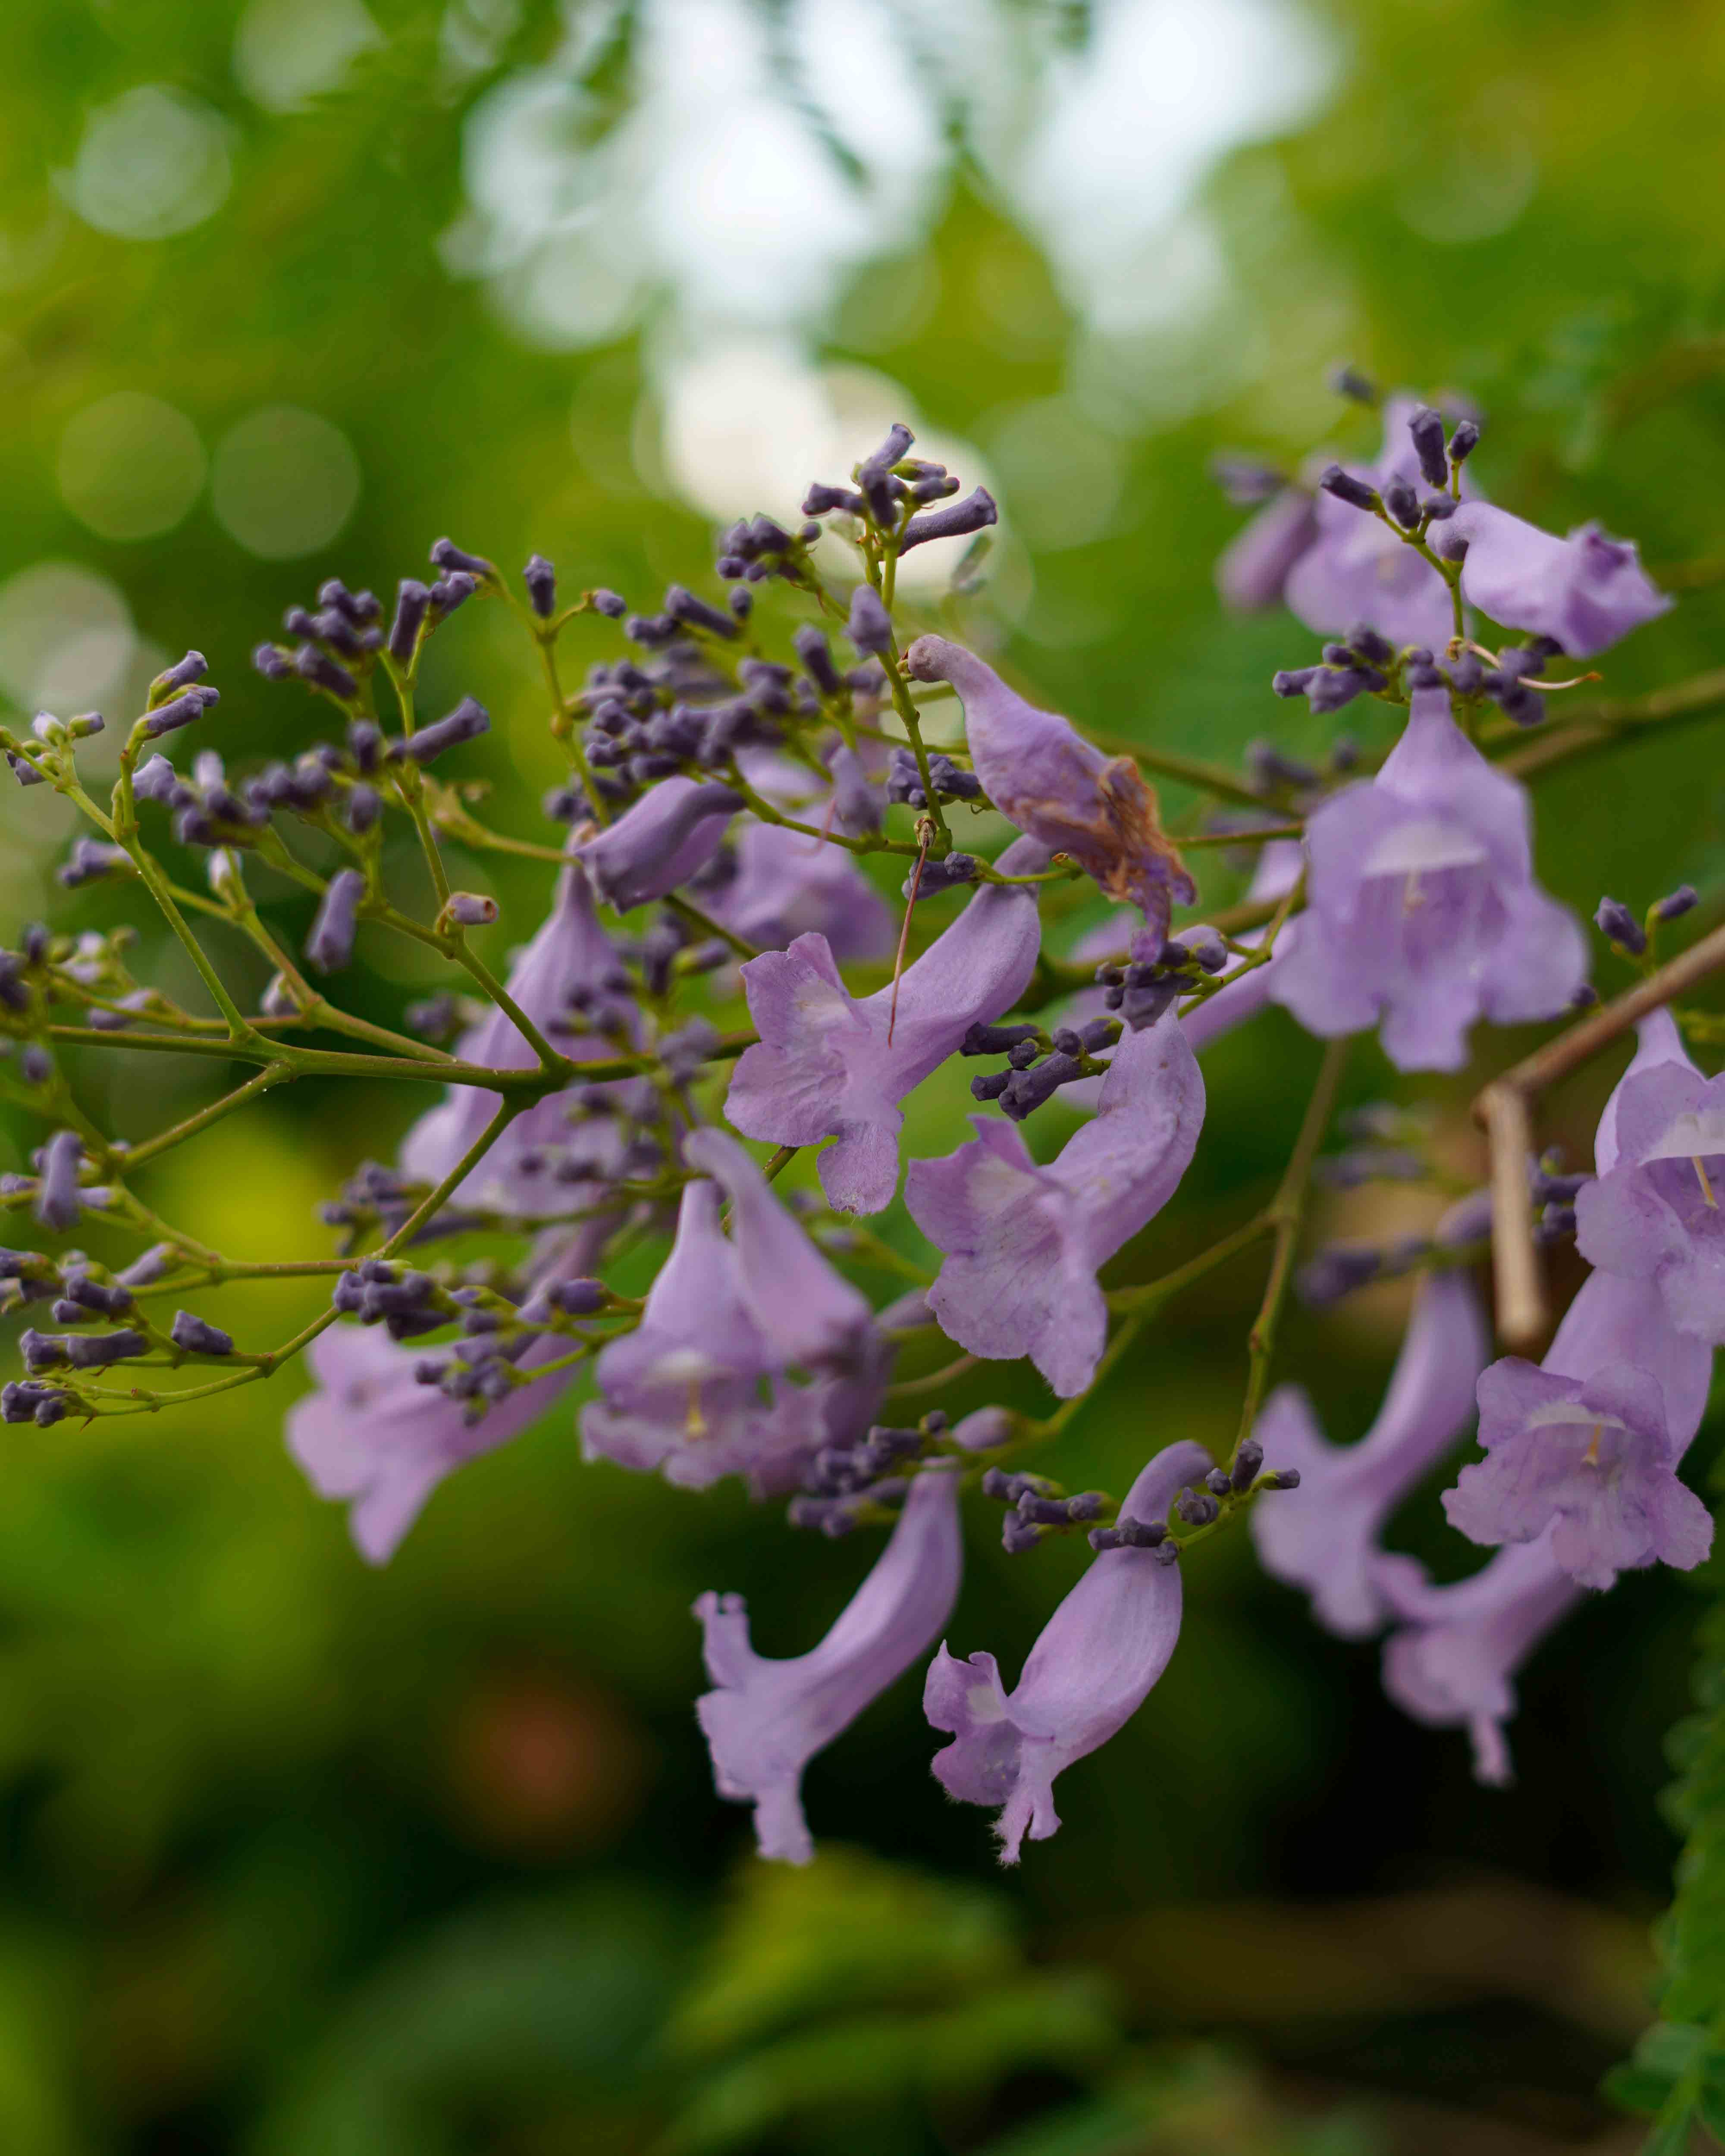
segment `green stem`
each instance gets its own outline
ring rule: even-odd
[[[1180,1266],[1150,1281],[1112,1291],[1106,1298],[1111,1311],[1153,1312],[1213,1270],[1272,1233],[1276,1224],[1267,1209]]]
[[[298,1074],[289,1065],[278,1061],[269,1064],[232,1092],[137,1145],[114,1155],[117,1166],[126,1173],[195,1136],[277,1085],[292,1082]]]
[[[711,917],[679,893],[674,891],[667,894],[662,902],[705,937],[723,941],[742,960],[748,961],[760,955],[756,947]]]
[[[1271,1265],[1260,1306],[1248,1337],[1248,1376],[1235,1452],[1255,1427],[1268,1380],[1278,1323],[1291,1277],[1299,1233],[1308,1199],[1312,1168],[1330,1118],[1348,1051],[1346,1039],[1329,1042],[1288,1165],[1265,1217],[1275,1239]]]

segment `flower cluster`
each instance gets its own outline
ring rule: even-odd
[[[1375,705],[1395,731],[1382,755],[1339,737],[1322,770],[1260,742],[1236,775],[1133,742],[1105,748],[900,600],[897,562],[923,544],[971,542],[954,588],[966,590],[996,507],[892,431],[842,482],[815,481],[795,530],[759,515],[720,535],[711,598],[678,583],[640,606],[604,588],[567,595],[542,554],[513,579],[445,538],[388,605],[331,578],[254,654],[258,673],[332,714],[325,737],[254,772],[172,739],[216,711],[197,652],[155,680],[101,801],[79,759],[98,714],[0,733],[18,782],[53,786],[89,819],[59,880],[136,885],[196,971],[198,1009],[134,976],[132,931],[68,937],[33,924],[0,957],[5,1091],[44,1124],[29,1173],[0,1178],[0,1202],[53,1247],[0,1251],[0,1301],[32,1316],[4,1418],[69,1424],[259,1381],[303,1350],[312,1384],[286,1419],[290,1451],[373,1563],[388,1559],[444,1479],[576,1392],[584,1457],[696,1491],[731,1476],[825,1537],[890,1530],[870,1573],[820,1643],[787,1660],[757,1654],[738,1594],[700,1598],[710,1690],[697,1705],[721,1794],[751,1805],[766,1855],[806,1861],[802,1768],[887,1686],[921,1664],[941,1787],[996,1814],[1004,1861],[1057,1830],[1053,1783],[1132,1716],[1176,1650],[1188,1553],[1245,1515],[1264,1566],[1345,1636],[1389,1629],[1384,1683],[1411,1715],[1470,1727],[1481,1774],[1501,1779],[1517,1666],[1566,1607],[1631,1566],[1699,1562],[1711,1522],[1678,1474],[1725,1331],[1725,1080],[1704,1079],[1659,1010],[1601,1123],[1595,1177],[1529,1163],[1546,1235],[1572,1235],[1593,1270],[1541,1363],[1496,1359],[1473,1271],[1491,1233],[1476,1194],[1393,1250],[1296,1251],[1313,1180],[1440,1179],[1403,1111],[1355,1111],[1353,1150],[1321,1162],[1348,1037],[1369,1031],[1400,1071],[1461,1070],[1476,1026],[1559,1019],[1591,998],[1584,931],[1536,880],[1530,796],[1504,758],[1533,726],[1562,761],[1561,663],[1590,658],[1665,608],[1629,547],[1588,526],[1561,540],[1488,503],[1471,483],[1479,422],[1393,398],[1375,463],[1316,461],[1297,480],[1235,463],[1230,486],[1261,506],[1219,572],[1230,604],[1286,603],[1324,646],[1271,685],[1321,714]],[[389,1160],[363,1160],[323,1211],[327,1255],[282,1265],[234,1261],[162,1220],[133,1187],[137,1169],[271,1089],[310,1075],[434,1089]],[[1212,1452],[1163,1428],[1126,1494],[1065,1490],[1029,1465],[1185,1287],[1260,1242],[1273,1252],[1234,1445]],[[1275,1004],[1329,1047],[1286,1176],[1245,1225],[1158,1275],[1138,1265],[1204,1139],[1204,1049]],[[472,695],[427,720],[415,702],[423,654],[458,608],[508,608],[537,658],[567,772],[539,837],[492,831],[474,814],[490,716]],[[1291,1281],[1315,1302],[1411,1273],[1411,1316],[1380,1414],[1358,1443],[1333,1445],[1297,1386],[1267,1389],[1276,1318]],[[1082,1535],[1090,1560],[1009,1688],[990,1653],[948,1648],[968,1494],[1002,1506],[1007,1551]],[[245,1081],[141,1143],[107,1138],[81,1103],[86,1059],[118,1048],[237,1062]],[[1454,1526],[1502,1553],[1452,1587],[1384,1545],[1398,1504],[1471,1430],[1481,1448],[1445,1498]],[[250,1350],[189,1304],[236,1279],[323,1273],[328,1306],[285,1343]],[[1052,1404],[893,1419],[895,1398],[945,1382],[898,1370],[945,1338],[952,1377],[1028,1358]],[[377,937],[408,938],[449,982],[389,1027],[344,1009],[331,987]],[[505,965],[485,957],[496,899],[451,883],[452,848],[542,863],[549,904]],[[969,1068],[973,1135],[906,1147],[906,1102],[944,1068]],[[1599,915],[1617,953],[1650,970],[1651,934],[1695,901],[1680,891],[1639,922],[1614,900]],[[1244,896],[1198,919],[1197,849],[1250,860]],[[259,1005],[243,1009],[213,925],[267,963]],[[1171,833],[1151,781],[1164,773],[1211,798]],[[900,1198],[926,1261],[867,1225]],[[404,839],[421,862],[417,906],[384,853]],[[567,688],[564,639],[611,639]],[[643,1295],[624,1291],[624,1254],[660,1253]],[[882,1308],[864,1286],[889,1270],[915,1284]]]

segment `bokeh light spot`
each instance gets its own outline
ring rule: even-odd
[[[331,542],[345,526],[357,501],[362,480],[357,458],[345,434],[319,415],[296,407],[281,405],[260,408],[230,429],[216,447],[212,478],[212,504],[218,521],[244,548],[265,559],[283,560],[305,556]]]
[[[287,113],[341,87],[353,60],[388,41],[362,0],[251,0],[235,30],[233,60],[234,76],[249,97],[268,110]]]
[[[59,182],[78,215],[97,229],[126,239],[155,241],[191,228],[211,216],[225,199],[232,180],[228,124],[209,106],[164,85],[144,85],[131,90],[89,116],[74,167]]]
[[[208,465],[203,447],[193,422],[173,406],[148,394],[125,390],[95,401],[73,416],[62,435],[57,475],[62,496],[73,514],[101,537],[134,541],[165,533],[183,521],[201,490]]]
[[[0,588],[0,685],[25,710],[45,709],[62,714],[102,706],[121,687],[133,657],[137,641],[126,599],[113,582],[74,563],[49,560],[21,571]]]

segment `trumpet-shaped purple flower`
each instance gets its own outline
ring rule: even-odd
[[[1576,1194],[1577,1246],[1594,1265],[1616,1276],[1652,1283],[1671,1325],[1716,1345],[1725,1341],[1725,1219],[1720,1210],[1720,1192],[1725,1189],[1725,1079],[1705,1080],[1684,1054],[1673,1031],[1655,1034],[1656,1052],[1645,1064],[1640,1055],[1612,1096],[1614,1157],[1611,1166]]]
[[[424,1349],[397,1343],[381,1328],[337,1323],[312,1342],[306,1357],[317,1388],[289,1410],[285,1428],[287,1447],[321,1496],[353,1501],[348,1522],[355,1544],[368,1562],[382,1563],[393,1553],[437,1485],[454,1469],[521,1435],[573,1381],[578,1371],[564,1369],[511,1392],[476,1421],[470,1421],[463,1404],[415,1379],[415,1368],[424,1358]],[[583,1223],[534,1274],[538,1283],[582,1276],[590,1269],[616,1220]],[[515,1367],[524,1372],[568,1353],[568,1340],[548,1333],[528,1347]]]
[[[963,1561],[956,1473],[942,1465],[916,1475],[888,1544],[857,1593],[818,1646],[801,1656],[782,1660],[761,1656],[752,1648],[746,1605],[739,1595],[705,1594],[694,1607],[705,1634],[705,1661],[715,1688],[699,1701],[696,1712],[711,1750],[718,1793],[732,1801],[753,1802],[757,1842],[763,1857],[807,1863],[814,1852],[802,1807],[800,1784],[803,1767],[933,1644],[956,1600]]]
[[[728,1120],[747,1137],[778,1144],[811,1146],[834,1138],[819,1156],[819,1172],[828,1200],[840,1210],[875,1213],[891,1203],[897,1181],[898,1103],[957,1049],[973,1024],[996,1019],[1021,996],[1034,969],[1040,935],[1034,886],[993,886],[978,891],[957,920],[901,977],[895,1024],[890,987],[858,1000],[846,989],[823,935],[800,935],[785,952],[765,952],[744,966],[742,976],[760,1040],[740,1058],[725,1106]],[[999,865],[1005,873],[1029,873],[1046,864],[1047,851],[1034,840],[1020,839],[1007,849]]]
[[[896,932],[892,916],[885,901],[845,850],[778,825],[747,823],[736,835],[737,875],[707,906],[712,916],[758,949],[783,949],[802,933],[823,935],[834,956],[840,960],[878,957],[892,951]]]
[[[602,899],[620,912],[665,896],[706,865],[720,848],[729,819],[745,805],[742,796],[729,787],[674,775],[655,784],[610,825],[584,841],[576,850]]]
[[[1471,1577],[1446,1586],[1434,1586],[1417,1560],[1402,1556],[1382,1561],[1378,1583],[1401,1624],[1384,1644],[1382,1678],[1387,1695],[1411,1717],[1435,1727],[1462,1726],[1471,1733],[1476,1779],[1486,1784],[1504,1785],[1513,1777],[1503,1725],[1517,1709],[1514,1678],[1528,1656],[1582,1597],[1583,1591],[1555,1560],[1548,1537],[1505,1549]]]
[[[1478,1543],[1542,1541],[1568,1573],[1584,1585],[1609,1588],[1617,1571],[1663,1560],[1687,1569],[1705,1556],[1712,1535],[1707,1510],[1679,1481],[1676,1469],[1700,1424],[1712,1376],[1711,1342],[1674,1313],[1667,1281],[1655,1267],[1638,1271],[1596,1270],[1575,1297],[1541,1366],[1506,1358],[1481,1378],[1481,1442],[1488,1457],[1464,1469],[1445,1502],[1452,1523]],[[1707,1085],[1687,1057],[1670,1014],[1660,1009],[1639,1022],[1637,1052],[1602,1112],[1594,1144],[1599,1180],[1579,1192],[1576,1206],[1609,1229],[1622,1190],[1645,1171],[1635,1161],[1649,1127],[1668,1128],[1661,1100],[1673,1091],[1686,1100]]]
[[[1178,1639],[1183,1603],[1178,1568],[1151,1548],[1121,1548],[1098,1554],[1044,1628],[1012,1692],[1004,1691],[993,1655],[980,1651],[961,1661],[942,1647],[928,1672],[923,1706],[931,1725],[955,1737],[932,1761],[932,1770],[951,1796],[960,1801],[998,1807],[1003,1862],[1016,1863],[1024,1838],[1046,1840],[1059,1828],[1051,1787],[1059,1773],[1113,1737],[1136,1711],[1163,1673]],[[1158,1452],[1137,1477],[1121,1509],[1123,1517],[1146,1522],[1162,1519],[1182,1486],[1197,1482],[1209,1466],[1209,1455],[1197,1445],[1182,1441]]]
[[[1623,1077],[1608,1098],[1595,1132],[1595,1168],[1598,1177],[1604,1178],[1618,1166],[1620,1155],[1617,1132],[1618,1105],[1630,1081],[1661,1064],[1675,1063],[1699,1075],[1685,1048],[1676,1024],[1667,1008],[1659,1007],[1636,1021],[1637,1047]]]
[[[506,986],[521,1010],[542,1031],[567,1024],[572,1004],[629,989],[616,951],[598,924],[586,880],[573,865],[560,871],[551,913],[512,966]],[[556,1173],[578,1147],[570,1127],[568,1095],[551,1095],[518,1116],[452,1194],[452,1202],[530,1215],[571,1209],[581,1202]],[[444,1103],[420,1118],[403,1142],[400,1159],[403,1173],[417,1180],[438,1183],[478,1139],[501,1102],[496,1092],[465,1086],[451,1088]],[[496,1008],[461,1037],[457,1050],[464,1060],[498,1070],[528,1069],[537,1064],[537,1055],[506,1014]],[[598,1118],[582,1125],[578,1152],[599,1180],[615,1172],[624,1141],[614,1118]],[[612,1054],[610,1043],[592,1034],[560,1043],[564,1053],[578,1060]]]
[[[1302,1389],[1280,1386],[1266,1403],[1254,1431],[1271,1466],[1299,1471],[1299,1491],[1252,1507],[1251,1532],[1260,1562],[1272,1576],[1307,1590],[1319,1621],[1343,1637],[1364,1637],[1389,1614],[1377,1578],[1382,1556],[1377,1538],[1389,1513],[1464,1429],[1472,1416],[1476,1383],[1488,1359],[1489,1344],[1479,1299],[1471,1281],[1460,1270],[1438,1270],[1421,1282],[1391,1382],[1378,1417],[1363,1440],[1343,1449],[1324,1437]]]
[[[1654,587],[1641,567],[1634,543],[1609,538],[1596,524],[1584,525],[1562,539],[1489,504],[1468,501],[1434,531],[1434,549],[1451,560],[1461,556],[1462,595],[1498,623],[1554,639],[1571,658],[1590,657],[1669,609],[1673,602]]]
[[[1579,924],[1533,881],[1526,793],[1515,781],[1491,767],[1455,726],[1445,689],[1416,690],[1405,732],[1373,780],[1351,786],[1318,808],[1307,823],[1308,902],[1297,942],[1278,962],[1270,993],[1311,1032],[1328,1038],[1380,1024],[1384,1050],[1400,1070],[1460,1068],[1466,1060],[1467,1029],[1478,1017],[1507,1024],[1553,1015],[1566,1008],[1586,976],[1588,951]]]
[[[1677,1477],[1675,1461],[1681,1449],[1669,1427],[1663,1389],[1649,1372],[1625,1364],[1607,1365],[1588,1378],[1564,1378],[1512,1357],[1494,1365],[1480,1380],[1481,1440],[1487,1458],[1464,1468],[1445,1506],[1451,1524],[1478,1543],[1530,1542],[1550,1529],[1552,1557],[1580,1585],[1603,1589],[1613,1585],[1618,1571],[1661,1560],[1686,1570],[1703,1560],[1712,1543],[1709,1510]]]
[[[906,1178],[906,1204],[919,1227],[947,1256],[927,1299],[943,1331],[973,1354],[1005,1360],[1029,1354],[1057,1394],[1070,1397],[1089,1386],[1106,1340],[1106,1306],[1096,1276],[1100,1266],[1153,1217],[1173,1194],[1192,1158],[1202,1125],[1205,1092],[1195,1060],[1178,1019],[1170,1013],[1152,1027],[1123,1035],[1102,1086],[1098,1111],[1047,1168],[1033,1162],[1017,1126],[996,1117],[973,1116],[977,1136],[944,1159],[913,1161]]]
[[[1355,624],[1368,624],[1396,643],[1436,648],[1453,632],[1453,613],[1449,590],[1440,573],[1380,520],[1322,490],[1313,503],[1316,537],[1290,567],[1281,593],[1287,605],[1308,628],[1322,635],[1341,635]],[[1418,408],[1412,399],[1398,397],[1385,403],[1384,447],[1374,467],[1346,467],[1353,476],[1378,491],[1399,480],[1417,487],[1423,475],[1408,424]],[[1260,514],[1260,524],[1271,515],[1275,503]]]
[[[917,680],[947,681],[958,690],[964,707],[967,737],[977,775],[995,807],[1024,833],[1077,861],[1111,898],[1138,906],[1147,924],[1144,940],[1153,957],[1166,939],[1173,902],[1193,903],[1196,890],[1160,824],[1157,798],[1129,757],[1106,758],[1062,717],[1038,709],[1010,689],[987,664],[957,644],[932,634],[916,639],[906,655],[906,670]]]
[[[674,1247],[650,1289],[639,1327],[604,1348],[594,1367],[601,1397],[582,1414],[583,1452],[638,1471],[661,1470],[670,1482],[698,1488],[732,1473],[746,1476],[757,1496],[793,1487],[814,1449],[849,1438],[866,1424],[878,1402],[886,1353],[865,1300],[828,1265],[737,1145],[721,1132],[705,1130],[685,1142],[685,1158],[710,1176],[685,1186]],[[734,1236],[724,1235],[720,1209],[726,1196],[732,1203]],[[791,1382],[790,1365],[815,1374],[809,1386]]]
[[[1314,496],[1304,488],[1288,486],[1274,495],[1218,558],[1215,578],[1218,591],[1224,603],[1237,612],[1255,612],[1271,607],[1280,600],[1291,571],[1321,536]]]
[[[1494,1364],[1480,1379],[1481,1441],[1486,1459],[1465,1466],[1444,1504],[1452,1525],[1479,1543],[1527,1543],[1544,1537],[1554,1561],[1584,1587],[1609,1588],[1618,1571],[1662,1561],[1688,1569],[1707,1555],[1712,1529],[1708,1509],[1679,1480],[1676,1469],[1699,1425],[1711,1378],[1712,1352],[1706,1342],[1671,1326],[1652,1284],[1595,1271],[1579,1292],[1541,1366],[1509,1357]]]

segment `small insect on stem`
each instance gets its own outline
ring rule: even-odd
[[[908,888],[905,913],[895,957],[889,1014],[887,1044],[890,1047],[893,1039],[899,991],[911,921],[922,873],[935,832],[931,819],[920,818],[916,825],[919,849]]]

